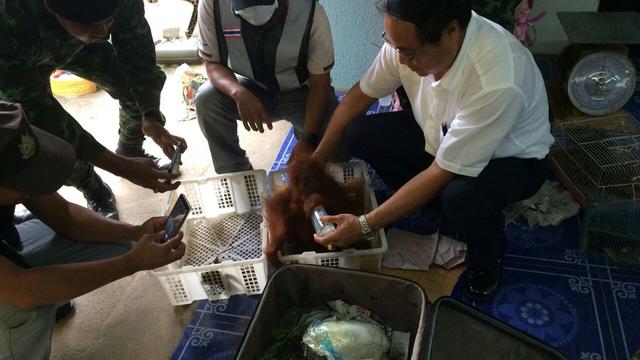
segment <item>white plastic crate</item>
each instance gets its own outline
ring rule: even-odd
[[[262,170],[227,174],[220,176],[182,181],[181,186],[172,193],[167,203],[166,214],[170,209],[180,193],[184,193],[191,205],[192,210],[183,227],[186,250],[185,256],[180,260],[151,272],[160,282],[167,293],[173,305],[189,304],[197,300],[207,299],[214,300],[224,299],[236,294],[260,294],[264,289],[267,279],[267,269],[266,260],[262,251],[262,244],[267,241],[267,232],[263,225],[262,200],[266,190],[266,173]]]
[[[283,264],[306,264],[355,269],[370,271],[379,271],[383,254],[387,251],[388,245],[384,229],[379,229],[370,249],[347,249],[337,252],[318,253],[314,251],[305,252],[301,254],[289,255],[283,255],[279,252],[278,257]],[[365,212],[370,211],[378,206],[371,184],[371,181],[366,170],[366,165],[361,161],[353,161],[348,163],[328,164],[328,171],[338,181],[344,183],[353,178],[361,179]],[[288,178],[285,170],[279,170],[269,173],[269,191],[288,183]],[[266,221],[262,224],[264,233],[267,225]],[[263,238],[268,241],[267,237]]]

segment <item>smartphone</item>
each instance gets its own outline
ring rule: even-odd
[[[181,155],[181,143],[176,146],[175,152],[172,158],[169,168],[168,172],[172,174],[177,173],[179,168]]]
[[[164,227],[165,235],[162,243],[176,236],[176,235],[184,223],[187,217],[191,210],[191,207],[187,199],[184,194],[180,194],[170,213],[168,218],[165,223]]]

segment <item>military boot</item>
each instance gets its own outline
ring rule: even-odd
[[[117,210],[115,197],[111,189],[97,174],[92,168],[89,176],[82,184],[77,187],[83,194],[87,202],[87,207],[98,213],[99,213],[108,218],[114,219],[116,220],[120,218]]]
[[[124,139],[119,139],[117,148],[115,152],[119,155],[130,158],[141,157],[145,157],[151,159],[158,168],[165,171],[168,171],[170,167],[170,161],[166,159],[161,159],[150,154],[145,151],[142,146],[142,141],[138,141],[132,142],[122,140]]]

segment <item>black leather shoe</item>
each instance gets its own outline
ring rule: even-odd
[[[23,223],[30,220],[35,219],[35,215],[25,208],[20,208],[22,209],[17,209],[14,211],[13,224],[16,225]]]
[[[83,184],[77,188],[82,192],[87,202],[87,207],[98,213],[99,213],[108,218],[119,220],[119,215],[116,206],[116,202],[115,197],[110,187],[92,170],[92,173],[88,180],[83,183]]]
[[[170,159],[160,158],[156,157],[148,153],[144,150],[142,146],[142,142],[138,142],[132,143],[119,140],[118,145],[115,152],[119,155],[130,158],[137,157],[143,157],[151,159],[159,170],[168,171],[170,170]]]
[[[476,301],[484,301],[493,296],[499,286],[501,278],[501,265],[495,269],[485,270],[481,270],[467,269],[465,273],[465,278],[464,295],[469,298]]]
[[[73,300],[70,300],[61,305],[56,309],[55,320],[56,322],[60,320],[65,318],[71,314],[75,312],[75,306]]]

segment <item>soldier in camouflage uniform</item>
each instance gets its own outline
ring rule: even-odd
[[[94,171],[95,165],[147,188],[161,192],[177,187],[158,180],[170,178],[167,173],[159,170],[155,161],[141,147],[146,134],[163,149],[167,156],[173,156],[175,145],[182,143],[183,149],[187,146],[183,139],[172,135],[164,128],[165,118],[159,110],[161,93],[166,77],[156,63],[154,45],[149,26],[144,16],[143,0],[104,0],[97,2],[78,0],[0,0],[0,100],[21,103],[33,124],[66,140],[78,151],[79,159],[67,183],[76,187],[85,194],[89,207],[110,217],[118,218],[113,193]],[[56,69],[64,69],[96,83],[120,103],[120,123],[117,155],[106,149],[78,124],[52,95],[48,77]]]

